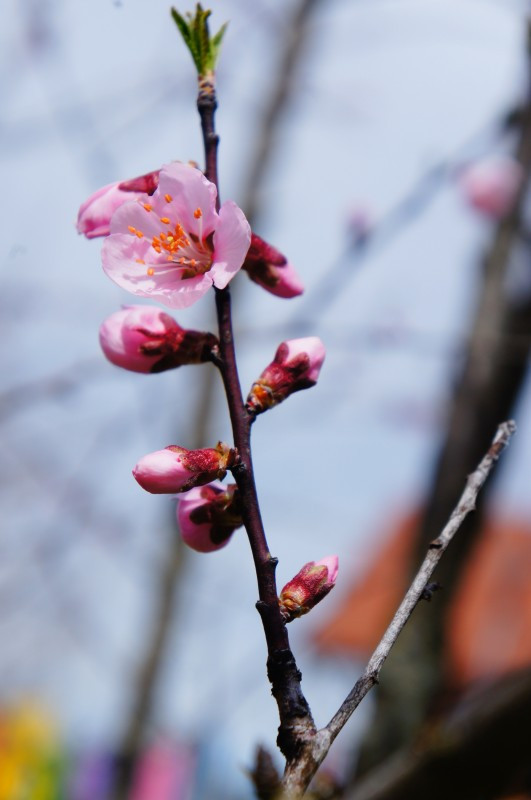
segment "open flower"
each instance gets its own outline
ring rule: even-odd
[[[304,287],[295,269],[282,253],[252,232],[250,246],[243,265],[248,274],[250,279],[274,295],[284,298],[292,298],[299,295],[304,291]]]
[[[307,613],[329,593],[335,584],[338,572],[338,556],[330,555],[316,562],[308,562],[301,569],[283,588],[279,597],[280,610],[285,621],[289,622],[298,617]]]
[[[99,335],[101,347],[109,361],[122,368],[141,373],[156,373],[184,365],[201,363],[210,360],[212,349],[218,341],[214,334],[182,329],[170,315],[159,308],[145,305],[126,307],[107,318],[101,325]]]
[[[101,188],[91,195],[81,206],[78,213],[77,226],[77,231],[90,239],[110,235],[110,221],[115,211],[125,203],[153,193],[158,183],[159,170],[126,181],[109,184]]]
[[[200,487],[193,488],[179,498],[178,509],[177,513],[180,531],[184,542],[189,546],[199,552],[212,552],[220,549],[227,544],[235,530],[243,524],[240,507],[238,490],[235,484],[225,485],[217,481]]]
[[[241,209],[233,201],[227,201],[216,211],[217,188],[198,170],[188,164],[172,163],[162,168],[159,175],[159,184],[152,197],[123,204],[115,213],[111,221],[111,235],[104,241],[102,253],[103,268],[109,277],[121,287],[134,294],[151,298],[173,308],[182,308],[192,305],[213,285],[222,290],[241,267],[250,244],[250,227]]]

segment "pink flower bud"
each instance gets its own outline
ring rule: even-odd
[[[213,334],[182,329],[173,318],[158,308],[149,306],[131,306],[126,307],[107,318],[101,326],[99,334],[101,347],[105,355],[113,364],[132,371],[144,373],[154,373],[188,364],[196,364],[209,360],[213,348],[218,342]]]
[[[112,183],[101,188],[91,195],[80,207],[77,222],[77,231],[90,239],[95,237],[106,236],[110,234],[110,220],[114,213],[124,202],[133,200],[145,194],[152,195],[158,184],[159,171],[155,171],[129,181]]]
[[[227,445],[220,442],[216,448],[210,448],[195,450],[190,450],[177,446],[171,446],[147,455],[142,458],[133,470],[133,475],[142,488],[151,493],[180,493],[224,477],[227,469],[236,463],[236,452]]]
[[[255,414],[261,413],[281,402],[294,392],[311,387],[316,384],[325,356],[325,347],[317,336],[285,341],[278,348],[273,361],[262,373],[259,378],[253,385],[247,399],[247,409]]]
[[[304,287],[293,266],[287,260],[285,256],[254,233],[251,233],[251,243],[242,268],[246,270],[253,281],[274,295],[284,298],[291,298],[302,294]]]
[[[338,572],[338,556],[332,555],[315,562],[307,562],[293,579],[285,585],[280,594],[279,601],[282,616],[287,623],[308,612],[327,595],[334,586]]]
[[[514,204],[523,179],[523,171],[521,165],[515,159],[508,157],[496,157],[473,164],[465,169],[459,176],[459,184],[465,198],[469,205],[486,216],[493,219],[501,219],[510,212]]]
[[[180,529],[183,540],[193,549],[200,552],[212,552],[222,548],[227,544],[234,531],[243,524],[240,511],[238,490],[235,484],[225,485],[217,481],[207,485],[194,488],[179,498],[177,514]]]

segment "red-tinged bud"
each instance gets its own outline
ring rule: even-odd
[[[305,564],[296,576],[284,586],[279,597],[279,602],[281,613],[286,623],[308,612],[327,595],[334,586],[338,572],[338,556],[332,555],[315,562],[309,562]]]
[[[141,459],[133,470],[133,475],[142,488],[151,493],[164,493],[173,494],[183,492],[225,477],[227,469],[235,465],[237,458],[237,453],[227,445],[220,442],[216,448],[190,450],[177,446],[169,446],[165,449],[148,454]]]
[[[128,181],[109,184],[101,188],[91,195],[81,206],[78,213],[77,226],[78,233],[84,234],[88,239],[110,235],[110,221],[115,211],[124,203],[145,195],[152,195],[157,187],[160,169]]]
[[[158,186],[160,170],[156,170],[129,180],[121,182],[119,185],[119,189],[124,192],[135,192],[144,193],[150,196],[153,195]]]
[[[235,484],[225,485],[217,481],[207,485],[194,488],[179,498],[177,513],[180,531],[184,542],[193,549],[200,552],[212,552],[220,549],[227,544],[235,530],[243,524],[240,507],[239,494]]]
[[[299,295],[304,291],[304,287],[294,268],[284,255],[257,235],[252,232],[250,246],[242,268],[246,270],[250,278],[256,283],[274,295],[284,298],[292,298]]]
[[[291,394],[297,391],[308,388],[316,384],[325,356],[325,347],[318,337],[308,337],[284,342],[277,349],[274,360],[262,373],[259,378],[253,385],[246,401],[248,410],[255,414],[261,413],[284,400]]]
[[[102,349],[109,361],[122,368],[141,373],[156,373],[183,365],[196,364],[210,360],[213,348],[219,343],[214,334],[187,330],[180,327],[172,317],[158,308],[150,306],[130,306],[112,314],[100,327],[99,336]]]

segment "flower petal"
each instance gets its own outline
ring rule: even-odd
[[[251,237],[251,230],[246,218],[241,209],[232,201],[226,201],[222,206],[219,213],[219,222],[214,235],[214,262],[211,269],[214,285],[220,289],[225,288],[236,272],[241,268],[250,245]]]
[[[175,162],[162,167],[159,178],[159,187],[155,195],[161,203],[165,202],[167,214],[174,222],[178,221],[186,230],[203,239],[214,230],[218,222],[218,216],[215,208],[217,193],[215,185],[209,181],[198,169],[187,164]],[[201,214],[200,218],[194,215],[195,210],[200,208]],[[168,203],[167,196],[173,198]]]

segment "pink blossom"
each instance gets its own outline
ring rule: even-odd
[[[283,588],[279,597],[281,612],[286,622],[290,622],[297,617],[307,613],[329,593],[335,584],[338,572],[338,556],[332,555],[315,562],[308,562],[301,569]]]
[[[242,525],[237,488],[234,484],[225,485],[217,481],[207,485],[195,488],[180,497],[177,511],[179,526],[183,540],[192,548],[200,552],[212,552],[222,548],[227,544],[235,530]]]
[[[166,493],[170,494],[179,493],[224,477],[227,469],[235,463],[236,453],[223,443],[218,443],[217,447],[195,450],[190,450],[177,446],[169,446],[164,449],[146,455],[139,461],[133,470],[133,475],[142,488],[151,493]]]
[[[184,308],[194,303],[213,285],[220,289],[224,288],[242,265],[250,243],[250,229],[243,213],[233,201],[227,201],[216,211],[217,188],[197,169],[187,164],[173,163],[161,168],[158,187],[148,201],[138,200],[123,204],[115,213],[111,222],[111,235],[105,239],[102,252],[103,267],[108,276],[121,287],[134,294],[152,298],[172,308]]]
[[[143,373],[159,372],[187,364],[200,363],[209,360],[212,349],[218,339],[212,334],[186,330],[180,327],[175,320],[159,308],[148,306],[127,306],[107,318],[101,326],[99,334],[101,346],[107,358],[115,365],[133,371]]]
[[[274,359],[262,373],[259,378],[253,385],[247,399],[247,408],[254,413],[258,414],[281,402],[294,392],[311,387],[316,384],[325,356],[325,348],[319,337],[307,337],[284,342],[278,347]]]
[[[116,210],[126,202],[152,194],[158,183],[158,170],[128,181],[112,183],[101,188],[91,195],[80,207],[77,222],[77,232],[84,234],[88,239],[110,235],[110,220]]]
[[[291,298],[302,294],[304,287],[295,269],[282,253],[277,250],[258,236],[252,232],[250,246],[246,257],[243,266],[252,280],[274,295],[284,298]]]
[[[494,157],[490,159],[475,163],[463,170],[459,178],[459,185],[469,205],[486,216],[493,219],[500,219],[507,215],[513,207],[523,179],[523,171],[521,165],[515,159],[508,157]]]

